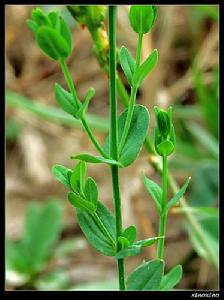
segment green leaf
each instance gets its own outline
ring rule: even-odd
[[[189,177],[185,182],[184,184],[176,195],[166,204],[165,211],[166,212],[179,201],[184,194],[191,179],[191,177]]]
[[[178,284],[182,277],[183,271],[182,266],[180,265],[178,265],[173,268],[166,274],[163,277],[159,287],[159,290],[163,290],[163,291],[172,289],[176,284]]]
[[[115,254],[116,249],[111,245],[104,235],[102,231],[95,221],[94,216],[86,212],[79,209],[77,209],[77,219],[81,229],[85,235],[88,241],[96,250],[105,255],[110,256],[114,256]],[[103,204],[99,202],[98,205],[96,212],[99,217],[107,230],[110,234],[113,239],[116,240],[116,235],[115,218],[110,212]]]
[[[87,154],[83,153],[85,154],[80,154],[75,156],[71,156],[71,159],[78,159],[86,162],[93,163],[105,163],[111,165],[116,165],[120,167],[122,167],[122,165],[121,163],[111,159],[107,159],[103,157],[90,155],[91,154]]]
[[[136,268],[129,276],[127,280],[127,289],[130,290],[158,290],[163,274],[164,267],[164,263],[162,260],[156,259],[157,260],[152,260],[144,263]]]
[[[82,161],[77,164],[72,172],[72,173],[70,177],[70,185],[74,192],[81,193],[83,193],[84,186],[86,173],[86,163]]]
[[[130,256],[134,256],[138,255],[141,251],[142,247],[139,245],[133,244],[131,245],[121,249],[116,255],[115,257],[116,259],[120,259]]]
[[[173,124],[172,126],[171,124],[170,137],[169,136],[170,140],[174,147],[175,149],[176,143],[176,138],[174,128]]]
[[[96,208],[93,203],[84,199],[79,195],[73,192],[69,192],[68,195],[68,199],[71,204],[75,207],[88,212],[91,214],[96,211]]]
[[[131,5],[129,13],[129,17],[130,23],[134,31],[140,34],[146,33],[149,32],[153,25],[156,19],[157,15],[157,10],[155,6],[153,5]]]
[[[56,99],[59,104],[63,109],[65,111],[75,117],[76,117],[77,110],[75,101],[73,98],[72,94],[68,92],[64,89],[58,84],[56,82],[55,87],[55,95]]]
[[[145,140],[147,134],[149,123],[149,114],[147,108],[141,105],[135,105],[132,118],[128,135],[126,141],[122,150],[120,154],[119,161],[124,167],[126,167],[133,163],[133,162],[137,157]],[[127,115],[127,109],[121,113],[118,119],[118,143],[120,142],[121,138],[124,128]],[[109,154],[109,138],[107,138],[104,149]]]
[[[143,247],[147,247],[152,245],[161,238],[165,238],[163,237],[152,237],[154,238],[150,238],[143,240],[137,241],[131,245],[130,245],[123,249],[119,251],[116,255],[116,259],[120,259],[129,256],[134,256],[139,255]]]
[[[41,8],[36,8],[32,10],[32,20],[39,26],[37,27],[42,26],[49,26],[50,24],[48,17],[47,17]]]
[[[97,207],[98,201],[98,188],[96,182],[90,177],[89,176],[85,184],[84,193],[87,201],[89,201],[95,206],[93,207]]]
[[[53,200],[49,200],[45,205],[41,207],[37,204],[35,202],[31,202],[27,209],[26,214],[25,224],[23,237],[21,241],[21,249],[27,264],[27,268],[26,272],[32,274],[37,272],[41,270],[46,260],[49,256],[51,252],[52,247],[58,239],[62,224],[62,215],[63,211],[60,202]]]
[[[134,241],[135,241],[137,233],[137,230],[135,226],[132,225],[128,227],[123,231],[122,236],[126,238],[127,238],[131,245]]]
[[[56,11],[51,11],[50,13],[49,11],[48,18],[50,21],[53,28],[60,32],[60,24],[59,13]]]
[[[132,82],[134,86],[135,86],[139,87],[142,83],[145,78],[151,71],[156,65],[158,61],[158,53],[157,49],[154,49],[152,53],[149,56],[136,70],[133,76]]]
[[[76,115],[76,116],[80,118],[83,117],[84,117],[85,114],[88,108],[89,103],[92,98],[95,94],[95,90],[94,88],[90,88],[87,93],[85,97],[85,98],[84,102],[81,107],[78,111]]]
[[[145,176],[143,176],[143,182],[148,192],[151,196],[154,201],[158,212],[161,213],[161,204],[162,194],[162,190],[158,184],[153,181],[149,179]]]
[[[64,185],[69,188],[70,188],[69,174],[70,175],[72,171],[72,170],[61,165],[57,165],[59,164],[52,166],[52,173],[55,178]]]
[[[72,42],[71,33],[69,28],[67,24],[61,16],[59,16],[60,24],[60,31],[61,35],[66,41],[69,48],[69,53],[71,53],[72,47]]]
[[[55,60],[58,60],[67,58],[70,53],[71,50],[69,45],[66,41],[55,29],[46,26],[42,26],[37,30],[36,35],[36,40],[39,46],[45,54],[46,54],[50,57]]]
[[[126,47],[122,46],[120,52],[120,63],[125,75],[127,79],[129,84],[132,86],[132,77],[134,73],[135,69],[135,62],[132,56]]]
[[[166,140],[162,142],[155,147],[157,147],[157,151],[159,155],[163,156],[165,156],[163,155],[168,156],[172,154],[175,148],[173,143],[171,141],[167,140]]]
[[[156,121],[157,126],[159,130],[159,134],[165,139],[168,138],[168,134],[169,135],[172,123],[172,107],[169,107],[168,111],[166,111],[156,106],[155,105],[154,110]]]
[[[37,30],[39,26],[36,24],[37,23],[32,20],[28,19],[26,22],[27,25],[29,29],[31,29],[32,32],[33,30],[34,34]]]
[[[29,274],[29,259],[24,254],[24,248],[21,242],[22,241],[14,241],[8,240],[6,243],[6,274],[8,270],[16,271],[17,273],[24,274]],[[7,273],[6,275],[6,280],[7,278]],[[26,277],[28,277],[27,280],[29,279],[29,276]]]
[[[163,236],[158,236],[160,237],[155,237],[142,240],[136,241],[135,244],[142,247],[147,247],[152,245],[160,239],[165,237]]]
[[[125,237],[121,236],[119,236],[118,239],[119,244],[121,245],[121,249],[123,249],[129,246],[130,244],[129,240]]]

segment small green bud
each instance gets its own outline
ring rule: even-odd
[[[157,7],[153,5],[132,5],[129,12],[129,17],[130,23],[134,31],[139,34],[144,34],[150,31],[153,26],[155,21],[157,17]]]
[[[175,146],[175,136],[174,127],[172,121],[172,107],[169,107],[168,111],[163,110],[157,107],[154,108],[154,109],[156,121],[155,136],[154,138],[155,142],[155,149],[157,153],[161,156],[168,156],[173,153]]]
[[[130,244],[129,240],[125,237],[123,236],[119,236],[118,239],[118,241],[121,247],[121,249],[127,248]]]
[[[56,60],[65,59],[68,57],[72,50],[71,32],[68,26],[61,16],[60,17],[58,12],[52,11],[47,14],[42,10],[40,8],[32,9],[32,19],[27,21],[27,25],[35,34],[37,43],[43,52],[53,59]]]

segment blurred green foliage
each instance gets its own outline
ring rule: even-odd
[[[35,202],[31,202],[28,207],[26,212],[26,216],[23,234],[22,238],[18,241],[14,242],[8,241],[7,246],[7,261],[8,267],[11,267],[21,273],[26,273],[31,275],[41,270],[45,261],[48,257],[51,248],[58,238],[61,226],[62,209],[58,202],[52,200],[49,201],[42,207]]]
[[[171,166],[175,169],[183,170],[192,174],[192,182],[190,192],[188,197],[191,207],[199,207],[207,209],[218,205],[218,168],[219,148],[218,137],[219,133],[218,122],[219,100],[219,76],[218,67],[215,69],[212,82],[209,86],[205,84],[201,70],[197,66],[196,61],[194,61],[192,71],[194,85],[194,89],[196,97],[196,102],[193,106],[195,113],[199,112],[196,119],[193,120],[190,112],[188,118],[176,120],[177,124],[176,128],[177,134],[177,153],[174,161],[171,161]],[[208,211],[208,215],[198,214],[195,217],[200,225],[203,238],[209,242],[210,246],[210,253],[208,253],[202,248],[199,236],[192,229],[190,224],[186,224],[190,239],[195,250],[199,256],[202,256],[217,266],[218,266],[218,244],[219,246],[218,234],[219,214],[217,208],[216,215]],[[185,106],[181,108],[184,110]]]
[[[219,6],[217,5],[192,5],[194,6],[190,6],[192,20],[194,20],[194,22],[199,23],[206,18],[209,18],[217,22],[219,17]]]
[[[16,141],[20,133],[23,126],[20,122],[15,120],[12,118],[8,118],[6,121],[6,127],[5,129],[6,139],[8,142],[12,142]]]
[[[24,284],[28,283],[32,286],[36,275],[42,271],[51,257],[53,248],[52,248],[58,240],[62,227],[62,207],[59,201],[55,200],[49,200],[42,206],[41,206],[35,202],[31,202],[28,206],[26,211],[25,222],[22,236],[18,241],[7,240],[6,245],[6,281],[10,279],[10,275],[13,271],[17,275],[17,278],[20,278],[19,283]]]
[[[39,103],[38,101],[34,101],[17,93],[7,90],[6,93],[6,102],[7,106],[20,109],[34,114],[41,118],[51,121],[58,124],[67,125],[78,127],[81,127],[82,125],[80,121],[75,119],[67,113],[56,107]],[[87,116],[87,120],[91,127],[101,132],[108,132],[109,126],[106,118],[105,118],[88,113]]]
[[[218,22],[219,18],[219,6],[217,5],[195,5],[187,7],[189,8],[189,24],[193,34],[196,35],[199,33],[206,21],[217,22]]]

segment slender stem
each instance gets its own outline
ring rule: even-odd
[[[93,217],[95,221],[96,222],[103,233],[115,250],[116,248],[116,244],[113,238],[108,231],[101,220],[96,212],[92,214]]]
[[[118,160],[117,134],[117,114],[116,75],[116,6],[109,6],[109,68],[110,90],[110,155],[114,160]],[[116,229],[116,233],[117,251],[119,251],[119,247],[118,238],[122,233],[122,221],[121,202],[119,186],[118,167],[113,165],[111,168],[112,176],[113,196],[115,208]],[[125,290],[124,262],[124,259],[117,259],[118,266],[119,280],[119,290]]]
[[[75,106],[76,104],[76,108],[80,108],[82,104],[79,100],[76,92],[74,86],[71,76],[71,75],[66,64],[64,60],[60,60],[60,64],[64,75],[69,88],[72,94],[74,101]],[[88,125],[84,116],[83,118],[82,116],[81,121],[89,137],[94,145],[101,155],[105,158],[109,158],[109,157],[97,141],[94,135]]]
[[[122,211],[120,194],[119,185],[119,181],[118,168],[117,166],[111,166],[112,176],[113,195],[115,207],[116,227],[116,231],[117,247],[117,252],[121,249],[120,245],[118,241],[118,237],[122,234]],[[125,285],[124,266],[124,259],[118,259],[118,264],[119,280],[119,284],[120,290],[126,290]]]
[[[138,68],[140,64],[141,54],[142,44],[143,34],[141,33],[139,33],[138,38],[138,42],[136,54],[136,69]]]
[[[160,236],[164,236],[164,238],[158,240],[158,258],[163,259],[164,253],[165,236],[166,228],[167,213],[164,213],[165,208],[167,199],[167,182],[168,184],[167,177],[167,156],[164,155],[163,157],[163,161],[162,180],[162,201],[161,205],[162,207],[162,211],[160,216],[159,235]]]
[[[162,209],[164,209],[166,205],[167,197],[167,157],[165,154],[162,159],[163,159],[163,163],[162,180]]]
[[[117,127],[117,96],[116,91],[117,93],[116,76],[116,6],[109,6],[109,61],[109,69],[110,91],[110,155],[113,159],[118,160],[117,141],[118,132]]]
[[[96,139],[87,123],[85,118],[81,118],[81,121],[87,133],[95,147],[104,158],[108,158],[108,159],[110,158],[99,144]]]
[[[80,108],[81,104],[81,103],[78,98],[77,94],[75,90],[72,78],[67,66],[67,65],[64,60],[60,60],[60,65],[62,69],[64,75],[69,88],[72,94],[74,101],[74,103],[76,107]]]
[[[134,86],[132,86],[131,89],[131,93],[130,100],[128,108],[128,111],[125,123],[124,129],[122,135],[121,140],[119,144],[119,154],[120,154],[126,141],[130,127],[135,105],[136,98],[138,87]],[[142,42],[143,34],[139,34],[138,37],[138,44],[136,54],[136,69],[138,68],[140,64],[141,52],[142,46]]]

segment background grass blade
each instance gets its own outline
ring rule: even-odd
[[[37,116],[56,123],[60,124],[73,126],[82,128],[82,123],[60,109],[49,105],[44,105],[25,97],[11,91],[6,91],[6,103],[8,106],[18,108],[36,114]],[[100,132],[108,132],[109,128],[108,122],[106,118],[96,116],[92,114],[87,114],[87,121],[91,128],[95,129]]]

